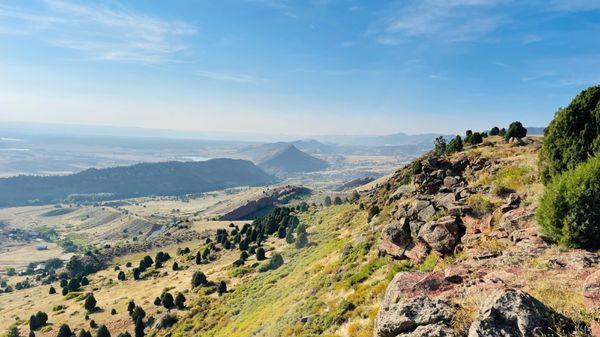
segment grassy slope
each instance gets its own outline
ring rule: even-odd
[[[277,336],[350,335],[357,336],[355,331],[361,331],[360,336],[370,336],[373,317],[376,311],[376,306],[387,285],[385,260],[377,258],[374,246],[376,235],[369,233],[365,212],[359,210],[357,205],[341,205],[303,214],[302,221],[308,225],[311,246],[300,250],[288,245],[283,251],[285,264],[277,270],[252,275],[248,280],[223,297],[201,297],[192,312],[175,327],[173,336],[186,336],[191,333],[201,336]],[[300,320],[308,320],[307,324],[301,324]]]

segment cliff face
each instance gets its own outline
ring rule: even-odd
[[[387,182],[370,191],[366,198],[372,226],[380,229],[379,252],[400,264],[399,271],[389,285],[375,321],[374,337],[404,336],[530,336],[536,333],[554,334],[559,329],[589,334],[596,314],[589,300],[584,305],[584,289],[596,287],[593,274],[598,273],[600,257],[596,252],[560,249],[539,232],[534,218],[538,197],[544,187],[538,182],[536,160],[541,138],[526,138],[523,143],[506,144],[497,137],[489,137],[483,144],[449,156],[426,155],[396,172]],[[597,297],[586,293],[585,298]]]

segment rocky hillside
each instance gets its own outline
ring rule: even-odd
[[[594,252],[560,249],[539,232],[534,217],[539,196],[543,188],[538,182],[536,159],[541,143],[541,138],[532,137],[507,145],[497,137],[490,137],[483,143],[452,155],[440,157],[428,154],[395,173],[388,182],[370,191],[366,199],[371,225],[381,229],[379,252],[398,263],[398,271],[388,286],[374,323],[374,337],[423,336],[532,336],[538,334],[568,336],[589,336],[600,315],[594,308],[599,298],[600,255]]]

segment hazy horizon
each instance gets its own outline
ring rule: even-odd
[[[507,0],[391,1],[363,3],[351,0],[321,0],[298,3],[282,0],[250,0],[188,3],[180,1],[165,2],[99,1],[92,4],[75,0],[9,0],[0,5],[0,121],[45,122],[123,126],[196,131],[240,132],[299,135],[324,134],[458,133],[466,129],[485,129],[519,120],[525,125],[546,125],[558,107],[565,106],[578,91],[600,81],[597,34],[600,5],[592,0],[569,1],[563,0],[519,2]]]

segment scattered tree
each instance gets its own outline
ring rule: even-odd
[[[181,310],[185,309],[185,302],[186,300],[184,295],[180,292],[178,292],[175,298],[175,299],[174,303],[177,308]]]
[[[172,295],[168,292],[166,292],[162,294],[161,298],[161,302],[164,307],[169,310],[175,307],[174,299]]]
[[[72,337],[73,334],[71,329],[70,328],[67,324],[62,324],[59,329],[58,332],[57,337]]]
[[[145,326],[143,322],[142,318],[138,318],[135,323],[134,334],[135,332],[135,337],[144,337],[145,335],[145,334],[144,330]]]
[[[131,299],[128,303],[127,310],[129,312],[130,316],[132,315],[134,310],[136,306],[134,301],[132,300]]]
[[[515,121],[510,124],[508,129],[504,137],[507,142],[510,138],[522,138],[526,136],[527,134],[527,129],[523,127],[522,123],[518,121]]]
[[[49,294],[55,294],[56,292],[56,290],[52,285],[49,289]]]
[[[332,205],[332,200],[330,196],[326,196],[324,200],[324,206],[328,207]]]
[[[434,153],[437,155],[442,155],[446,152],[446,148],[447,146],[445,138],[442,136],[440,136],[436,138],[434,142]]]
[[[96,308],[97,301],[96,300],[94,297],[93,293],[89,293],[85,298],[84,307],[88,312],[93,312]]]
[[[256,259],[259,261],[261,261],[265,259],[265,252],[264,248],[260,247],[256,250]]]
[[[341,205],[342,203],[342,199],[338,196],[337,195],[334,199],[334,205]]]
[[[490,129],[489,134],[491,136],[496,136],[500,134],[500,129],[496,126],[495,126]]]
[[[205,274],[204,273],[200,271],[196,271],[193,275],[191,283],[192,283],[192,288],[198,287],[199,286],[204,285],[207,283],[207,279]]]
[[[227,287],[225,281],[221,280],[218,286],[218,294],[221,295],[227,292]]]
[[[101,325],[98,330],[97,333],[97,337],[111,337],[111,335],[106,325]]]
[[[299,249],[304,248],[308,243],[308,239],[306,229],[304,225],[300,224],[297,228],[297,238],[295,242],[295,247]]]
[[[79,332],[78,337],[92,337],[92,335],[90,331],[83,329],[82,328]]]
[[[446,153],[452,153],[459,152],[463,150],[463,144],[462,139],[459,135],[455,135],[457,136],[451,140],[446,148]]]

